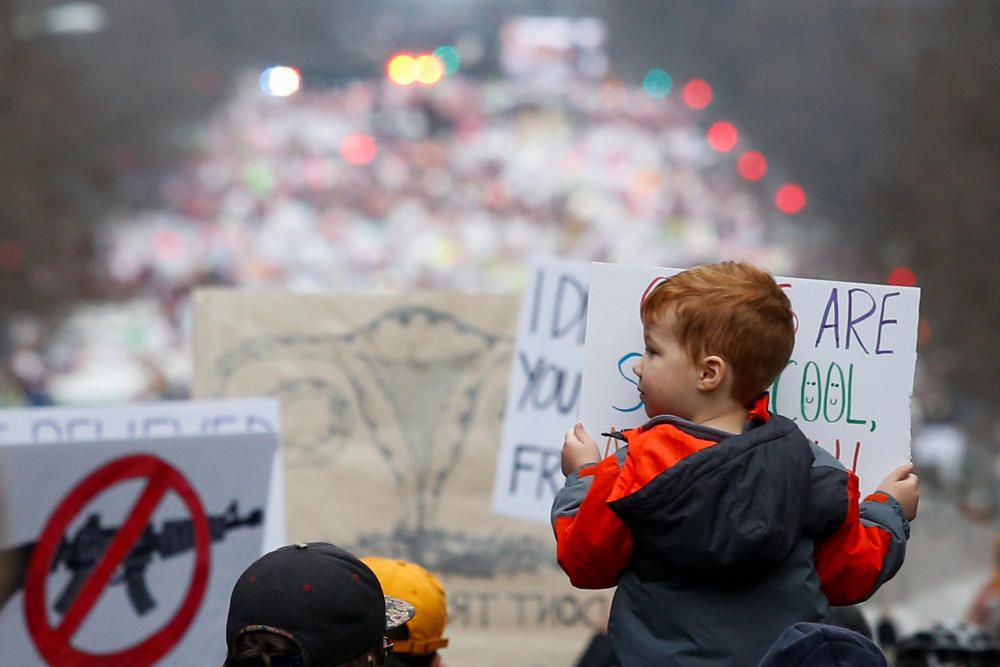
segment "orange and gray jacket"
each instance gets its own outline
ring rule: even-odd
[[[832,605],[849,605],[868,599],[902,564],[909,527],[899,503],[880,491],[859,502],[858,479],[827,452],[809,441],[791,420],[767,412],[766,397],[756,404],[743,434],[733,435],[670,416],[656,417],[641,427],[616,434],[627,443],[611,456],[573,472],[555,498],[552,513],[559,563],[575,587],[593,589],[617,586],[608,629],[621,667],[657,666],[711,667],[755,665],[785,628],[799,621],[826,622]]]

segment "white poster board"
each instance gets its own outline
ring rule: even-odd
[[[507,400],[493,491],[492,509],[497,514],[547,524],[554,494],[564,484],[560,460],[560,449],[565,432],[575,421],[579,406],[587,309],[587,282],[591,265],[538,255],[531,260],[520,306],[518,331],[507,391]]]
[[[155,402],[103,407],[52,407],[0,410],[0,445],[154,438],[263,432],[281,434],[280,406],[276,399],[252,399]],[[274,455],[275,461],[269,486],[270,491],[265,529],[264,551],[270,551],[286,544],[286,518],[282,449],[279,445]]]
[[[274,433],[0,446],[0,483],[4,492],[6,530],[1,547],[14,566],[16,589],[0,610],[0,664],[27,667],[49,664],[100,665],[220,665],[225,657],[224,630],[230,592],[239,574],[261,554],[268,485],[278,440]]]
[[[870,493],[891,470],[909,460],[910,430],[910,403],[916,359],[919,288],[777,277],[791,300],[797,323],[796,344],[789,364],[771,388],[771,409],[795,421],[807,436],[858,473],[862,494]],[[679,269],[593,263],[590,281],[590,300],[580,418],[591,435],[641,425],[647,418],[637,393],[635,377],[631,369],[644,350],[639,308],[644,292],[657,280],[678,273]]]

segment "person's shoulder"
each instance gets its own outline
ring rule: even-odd
[[[671,415],[662,415],[650,419],[640,427],[628,431],[628,441],[630,445],[653,446],[695,442],[711,444],[716,444],[732,435],[722,431],[678,417]]]
[[[763,426],[763,431],[768,432],[768,437],[779,437],[799,444],[804,447],[808,447],[814,458],[813,467],[832,468],[843,472],[847,470],[842,463],[816,441],[811,439],[804,433],[796,422],[782,415],[771,413],[768,420]]]
[[[690,459],[694,455],[719,443],[717,437],[696,424],[671,416],[660,416],[652,419],[642,426],[627,433],[628,443],[627,451],[619,453],[623,471],[612,495],[613,499],[621,498],[645,487],[650,481],[677,468],[678,464]]]

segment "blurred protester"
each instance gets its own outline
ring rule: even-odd
[[[894,662],[898,641],[898,632],[896,623],[892,617],[888,610],[883,609],[880,613],[876,622],[875,631],[875,640],[890,659]]]
[[[1000,642],[988,636],[979,628],[962,623],[947,625],[939,624],[904,638],[898,643],[897,652],[896,667],[995,667],[1000,664]]]
[[[43,357],[43,331],[40,323],[30,319],[21,319],[11,326],[9,335],[11,350],[8,358],[7,372],[20,391],[25,403],[31,406],[44,406],[52,403],[48,390],[48,373]]]
[[[21,406],[24,401],[24,393],[15,381],[8,369],[0,365],[0,407]],[[0,347],[0,353],[4,350]]]
[[[430,572],[417,564],[400,560],[375,557],[367,557],[361,560],[375,573],[386,595],[406,600],[414,606],[415,614],[407,623],[389,632],[388,637],[394,647],[388,665],[392,667],[444,667],[438,651],[448,645],[449,640],[443,636],[448,619],[446,593],[440,581]]]
[[[604,622],[596,627],[587,645],[575,664],[575,667],[619,667],[618,661],[614,654],[613,646],[608,635],[608,624],[610,613],[610,604],[608,604],[603,615]]]
[[[16,570],[13,553],[7,550],[0,550],[0,611],[2,611],[8,599],[14,594],[17,589],[17,579]],[[0,488],[0,544],[3,544],[6,524],[5,505],[2,488]]]
[[[831,607],[831,615],[830,624],[856,632],[868,639],[873,639],[873,633],[870,625],[857,605],[842,607]]]
[[[1000,637],[1000,534],[995,538],[994,547],[994,569],[987,581],[982,586],[975,598],[966,616],[967,622],[981,629],[990,636]]]
[[[575,665],[575,667],[618,667],[618,662],[614,655],[613,647],[607,632],[595,632],[587,646]]]
[[[785,630],[760,662],[758,667],[888,667],[887,660],[876,644],[859,633],[841,627],[803,622],[794,624]]]
[[[227,657],[225,667],[381,667],[385,665],[391,647],[385,635],[413,618],[413,605],[385,595],[374,573],[353,555],[331,544],[317,542],[286,546],[265,555],[248,567],[235,584],[231,597],[226,631]]]

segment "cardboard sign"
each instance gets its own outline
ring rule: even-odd
[[[862,494],[871,493],[890,471],[909,460],[910,428],[910,401],[915,368],[919,297],[919,288],[777,277],[777,281],[790,297],[797,322],[796,343],[790,362],[770,389],[772,410],[795,421],[806,435],[859,475]],[[580,418],[591,435],[640,425],[647,420],[631,368],[644,350],[639,308],[644,295],[653,284],[680,271],[676,269],[595,263],[592,267],[585,361]]]
[[[268,485],[278,444],[276,434],[252,434],[5,446],[0,451],[0,480],[5,496],[7,529],[0,547],[15,568],[15,592],[0,610],[0,663],[25,666],[69,664],[93,666],[221,664],[225,657],[224,632],[229,596],[237,576],[261,554]]]
[[[534,257],[529,267],[527,284],[521,300],[518,331],[507,392],[507,400],[493,493],[493,512],[502,515],[547,524],[554,494],[564,483],[560,459],[560,449],[565,432],[575,421],[579,407],[587,310],[589,263],[567,261],[550,257]]]
[[[518,306],[516,295],[421,292],[387,295],[206,290],[195,293],[195,396],[210,398],[249,395],[275,396],[282,402],[290,537],[294,541],[329,540],[362,556],[393,557],[418,562],[439,575],[448,594],[450,645],[442,651],[444,663],[479,667],[568,665],[580,655],[593,632],[607,620],[609,592],[575,590],[557,565],[551,528],[492,514],[491,507],[503,408],[508,390]]]
[[[181,401],[133,404],[105,407],[52,407],[0,410],[0,445],[157,438],[263,432],[281,434],[280,406],[275,399],[243,399],[218,401]],[[265,528],[264,551],[270,551],[286,544],[284,479],[282,447],[275,452]]]

